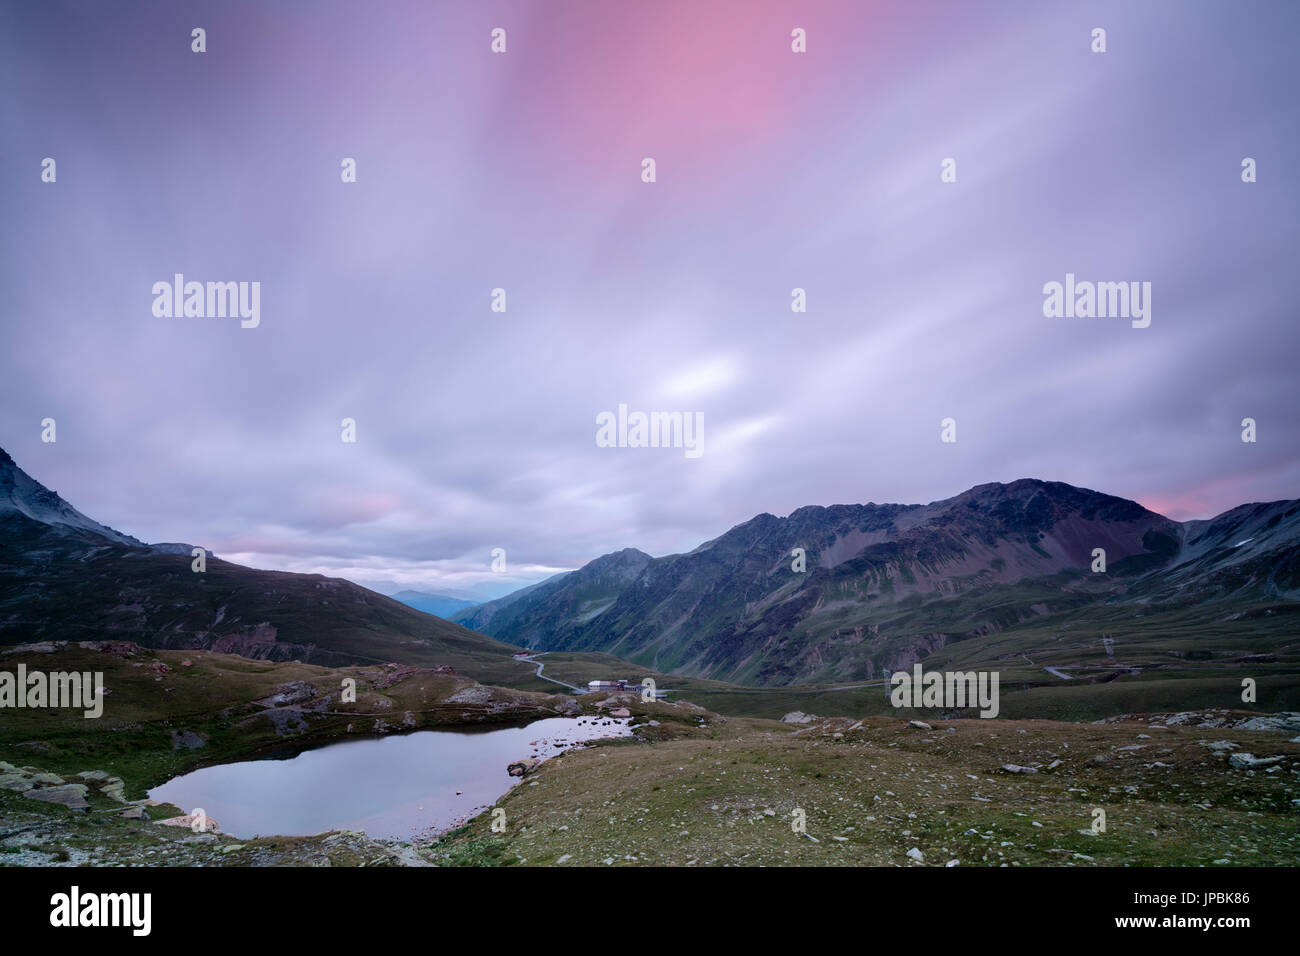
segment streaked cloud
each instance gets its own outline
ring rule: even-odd
[[[622,547],[685,551],[756,514],[838,502],[935,500],[987,481],[1041,476],[1128,496],[1179,518],[1208,516],[1248,500],[1300,497],[1300,344],[1289,277],[1300,237],[1300,182],[1287,171],[1300,146],[1293,42],[1300,15],[1291,3],[1252,4],[1250,16],[1210,3],[1099,4],[1085,22],[1071,6],[910,2],[445,4],[410,1],[373,7],[297,2],[206,9],[210,53],[189,53],[189,15],[166,3],[106,7],[55,2],[0,7],[1,207],[0,446],[89,515],[147,540],[191,541],[256,566],[339,574],[373,585],[508,589]],[[1043,318],[1041,286],[1066,274],[1153,282],[1153,325]],[[198,280],[260,280],[262,326],[152,317],[150,285],[178,271]],[[595,414],[619,405],[703,414],[706,456],[594,445]],[[1106,21],[1112,53],[1087,52],[1092,17]],[[1242,185],[1237,166],[1246,154],[1259,161],[1260,182]],[[488,30],[507,26],[510,53],[489,54]],[[794,22],[808,30],[808,54],[788,52]],[[58,184],[38,181],[45,155],[59,159]],[[59,443],[40,443],[39,420],[58,419]],[[1237,439],[1244,416],[1260,422],[1257,445]],[[938,442],[944,417],[958,419],[958,445]],[[342,157],[357,158],[358,183],[339,183]],[[640,182],[642,157],[658,160],[659,182]],[[940,161],[957,159],[958,182],[940,184]],[[508,576],[489,570],[494,547],[509,554]],[[339,441],[343,417],[358,421],[357,444]],[[807,289],[808,312],[791,313],[792,288]],[[488,308],[495,287],[508,292],[506,313]]]

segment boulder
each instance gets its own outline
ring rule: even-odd
[[[917,720],[910,720],[907,725],[909,728],[929,731],[933,729],[931,725],[923,721]]]
[[[38,789],[29,790],[23,793],[24,797],[44,802],[60,804],[74,810],[88,809],[90,803],[86,800],[87,786],[78,784],[67,785],[43,787]]]
[[[271,708],[303,703],[313,698],[317,692],[312,684],[302,681],[293,681],[273,687],[272,694],[264,698],[255,700],[254,703],[264,707]]]
[[[58,752],[58,748],[43,741],[24,741],[14,745],[16,748],[49,754]]]
[[[203,748],[208,740],[202,734],[188,730],[180,730],[172,729],[171,734],[172,750],[186,749],[190,750]]]
[[[201,817],[197,814],[183,814],[183,815],[153,822],[157,825],[175,827],[181,827],[204,833],[221,833],[218,822],[210,817]]]
[[[126,799],[124,786],[124,782],[115,778],[106,785],[100,788],[100,793],[104,796],[116,802],[125,803]]]
[[[1246,752],[1230,754],[1230,766],[1240,769],[1254,769],[1279,763],[1286,758],[1282,756],[1277,756],[1266,758],[1260,758]]]
[[[1247,730],[1290,731],[1300,731],[1300,713],[1294,712],[1280,712],[1270,715],[1251,718],[1239,724],[1239,728]]]
[[[32,781],[30,777],[19,773],[0,773],[0,789],[16,791],[25,791],[32,788]]]

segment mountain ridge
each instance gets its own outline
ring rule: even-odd
[[[1020,478],[1009,483],[989,482],[928,504],[806,505],[781,518],[762,512],[685,553],[654,558],[632,548],[603,555],[577,570],[454,615],[465,626],[538,650],[606,652],[664,671],[743,683],[773,684],[869,678],[914,662],[947,643],[1017,625],[1027,620],[1098,605],[1292,601],[1300,599],[1300,501],[1250,503],[1209,519],[1179,523],[1127,499],[1059,482]],[[806,572],[792,570],[795,547],[806,549]],[[1106,572],[1093,573],[1094,549],[1105,550]]]
[[[193,572],[189,544],[169,543],[154,546],[90,519],[24,472],[4,450],[0,448],[0,644],[85,638],[128,640],[147,647],[205,649],[274,661],[295,660],[332,666],[389,661],[422,665],[449,664],[468,674],[482,673],[479,667],[507,657],[517,649],[340,578],[247,568],[207,554],[205,572]]]

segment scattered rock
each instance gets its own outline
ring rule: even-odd
[[[4,655],[23,654],[31,653],[34,654],[49,654],[54,653],[60,648],[66,645],[66,642],[46,641],[48,642],[42,642],[22,644],[10,649],[4,651]]]
[[[450,702],[472,704],[487,704],[491,702],[493,694],[491,689],[479,684],[473,684],[456,692],[446,699]]]
[[[214,819],[196,814],[186,814],[162,820],[154,821],[155,825],[186,828],[201,833],[220,833],[219,823]],[[196,830],[195,823],[201,821],[200,825]]]
[[[1281,712],[1271,715],[1251,718],[1238,725],[1239,729],[1250,730],[1291,731],[1300,731],[1300,713],[1294,712]]]
[[[104,796],[118,803],[125,803],[126,801],[124,781],[114,777],[108,784],[100,788],[100,793]]]
[[[1266,758],[1260,758],[1246,752],[1231,754],[1229,762],[1231,766],[1240,769],[1254,769],[1279,763],[1286,758],[1282,756],[1277,756]]]
[[[292,681],[273,688],[272,693],[264,698],[254,701],[256,705],[271,708],[303,703],[316,696],[316,691],[312,684],[302,681]]]
[[[43,741],[24,741],[14,745],[16,748],[51,754],[57,753],[59,749]]]
[[[923,721],[917,720],[910,720],[907,725],[910,728],[929,731],[933,729],[931,725]]]
[[[15,791],[24,791],[32,789],[32,780],[28,777],[22,774],[16,773],[5,773],[0,775],[0,789]]]
[[[74,810],[83,810],[89,807],[86,795],[88,789],[85,785],[77,784],[69,784],[60,786],[52,786],[29,790],[23,793],[24,797],[44,802],[60,804]]]
[[[171,730],[172,750],[185,749],[189,750],[200,749],[206,745],[207,740],[202,734],[187,730]]]

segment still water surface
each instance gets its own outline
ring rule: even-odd
[[[546,718],[521,727],[469,731],[425,730],[402,735],[343,741],[281,757],[225,764],[202,769],[173,779],[149,792],[150,799],[171,803],[190,813],[200,808],[227,833],[243,839],[261,835],[308,835],[336,829],[362,830],[373,837],[407,839],[452,827],[489,806],[520,779],[508,776],[507,764],[530,757],[547,758],[588,739],[630,735],[627,718]]]

